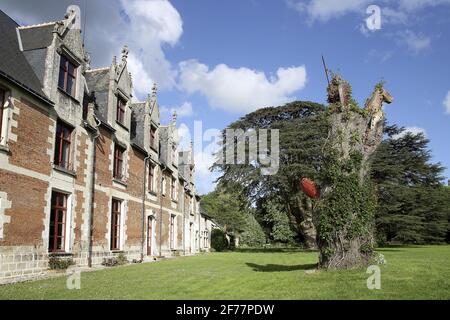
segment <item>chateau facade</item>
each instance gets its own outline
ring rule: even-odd
[[[194,254],[209,249],[213,221],[200,212],[198,196],[195,185],[195,168],[192,149],[184,151],[179,150],[175,113],[168,125],[161,125],[155,86],[149,94],[145,102],[132,103],[132,77],[127,68],[128,48],[123,47],[120,59],[113,58],[110,66],[98,69],[90,69],[90,59],[85,50],[81,33],[79,7],[70,6],[64,20],[32,26],[20,26],[0,10],[0,49],[2,56],[0,65],[0,283],[30,278],[46,272],[49,258],[70,259],[79,267],[100,265],[105,259],[123,255],[130,261],[150,261],[161,257],[182,254]]]

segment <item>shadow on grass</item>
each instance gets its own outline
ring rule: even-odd
[[[237,248],[233,250],[234,252],[247,253],[286,253],[305,252],[317,252],[317,250],[311,250],[300,248]]]
[[[317,263],[312,264],[290,265],[278,265],[274,264],[260,265],[252,263],[246,263],[247,265],[255,271],[260,272],[284,272],[291,271],[304,270],[308,270],[317,268]]]

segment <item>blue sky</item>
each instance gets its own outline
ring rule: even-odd
[[[382,1],[350,0],[335,1],[327,0],[289,0],[269,1],[265,0],[189,1],[139,0],[123,1],[89,0],[86,28],[86,47],[91,53],[94,67],[109,65],[113,54],[119,55],[121,47],[125,43],[130,46],[130,68],[133,73],[137,98],[143,99],[155,80],[159,86],[158,100],[162,110],[163,122],[168,122],[171,110],[178,110],[178,119],[184,136],[187,128],[192,132],[194,121],[202,121],[204,130],[211,128],[221,129],[244,114],[259,107],[278,105],[291,100],[308,100],[325,103],[326,95],[326,80],[321,62],[322,52],[330,69],[338,71],[352,84],[354,95],[360,104],[369,96],[376,82],[385,79],[386,87],[395,98],[395,102],[385,108],[389,122],[407,127],[414,131],[424,131],[429,138],[434,160],[450,168],[449,128],[450,114],[450,0],[386,0]],[[36,23],[61,19],[68,4],[77,3],[84,12],[85,1],[45,1],[36,9],[32,1],[15,1],[5,0],[0,7],[22,24]],[[206,170],[211,160],[206,150],[196,150],[198,157],[197,176],[200,192],[211,191],[213,176]],[[381,30],[369,31],[365,23],[367,6],[374,4],[381,8]],[[450,169],[445,173],[450,178]]]

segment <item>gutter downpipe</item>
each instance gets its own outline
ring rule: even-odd
[[[150,160],[151,155],[149,155],[144,158],[144,170],[143,183],[142,204],[142,224],[141,237],[142,235],[141,244],[141,263],[144,259],[144,255],[145,231],[145,208],[146,188],[146,182],[147,172],[148,160]]]
[[[159,257],[162,257],[162,231],[163,211],[163,176],[164,172],[167,168],[167,166],[165,164],[161,163],[161,167],[160,184],[160,215],[159,220],[160,218],[159,225],[160,225],[159,232]]]
[[[183,185],[182,205],[183,213],[183,255],[186,255],[186,208],[185,204],[186,188],[185,190],[186,186],[187,183],[185,181],[185,185]]]
[[[92,266],[92,258],[93,236],[93,217],[94,213],[95,191],[95,179],[96,157],[96,141],[100,134],[98,129],[101,123],[94,115],[94,118],[97,123],[95,128],[96,132],[92,139],[92,163],[91,188],[90,211],[88,227],[88,267],[91,268]]]

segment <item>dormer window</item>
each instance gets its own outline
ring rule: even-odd
[[[127,101],[121,97],[119,95],[117,101],[117,106],[116,121],[121,124],[124,125],[125,125],[125,114]]]
[[[156,145],[156,127],[152,125],[151,124],[150,131],[150,147],[155,150],[156,150],[157,146]]]
[[[59,75],[58,86],[62,91],[75,98],[76,90],[76,77],[77,67],[71,62],[63,55],[61,55]]]

